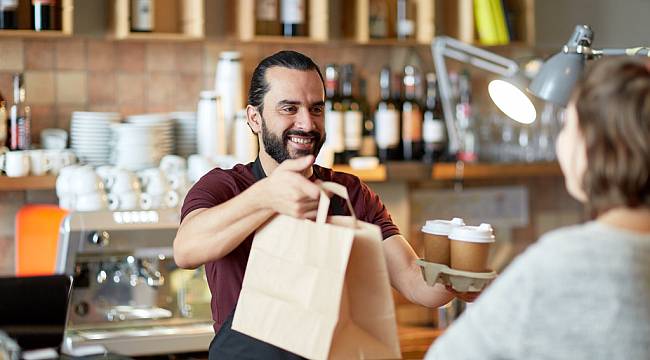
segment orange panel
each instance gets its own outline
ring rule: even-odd
[[[69,212],[54,205],[26,205],[19,210],[16,216],[16,242],[16,276],[25,276],[49,275],[54,273],[57,253],[57,247],[59,232],[59,227],[62,221]]]

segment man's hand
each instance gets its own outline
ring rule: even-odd
[[[264,180],[265,193],[267,197],[265,200],[274,211],[287,215],[299,218],[315,219],[317,211],[318,203],[320,192],[320,187],[307,179],[302,173],[312,165],[314,161],[314,156],[310,155],[302,158],[285,160]]]

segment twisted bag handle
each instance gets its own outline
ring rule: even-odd
[[[320,184],[321,190],[318,209],[317,213],[316,222],[322,224],[326,223],[329,207],[331,200],[327,192],[334,194],[339,196],[345,200],[351,215],[354,220],[356,225],[356,216],[353,208],[349,198],[348,192],[346,187],[340,184],[333,182],[324,182]]]

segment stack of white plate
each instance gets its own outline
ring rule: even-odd
[[[72,113],[71,126],[71,146],[80,162],[92,165],[101,165],[109,163],[111,147],[111,125],[120,122],[120,114],[113,112],[81,112],[77,111]]]
[[[124,169],[136,171],[152,167],[157,167],[160,161],[165,155],[172,154],[174,149],[174,125],[173,121],[168,114],[142,114],[127,117],[125,123],[113,125],[112,129],[114,134],[113,151],[111,155],[111,162],[115,165]]]
[[[192,154],[197,154],[197,132],[196,128],[197,120],[195,112],[175,112],[170,114],[175,123],[175,136],[176,154],[180,156],[187,157]]]

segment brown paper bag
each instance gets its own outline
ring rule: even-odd
[[[322,183],[323,188],[346,199],[353,217],[332,216],[326,224],[329,197],[321,192],[317,221],[303,220],[281,215],[275,217],[257,231],[252,246],[233,322],[232,329],[302,356],[313,359],[395,359],[401,357],[393,302],[387,269],[384,258],[379,226],[356,220],[345,186],[334,183]]]

